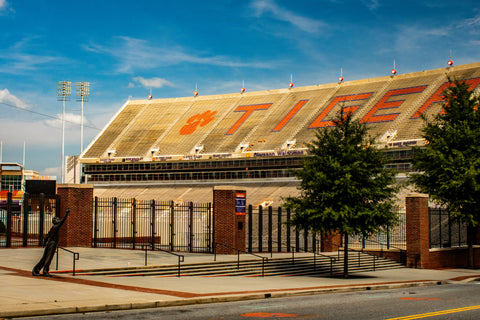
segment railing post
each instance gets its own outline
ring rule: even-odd
[[[56,252],[56,266],[55,270],[58,270],[58,256],[59,248],[57,245]]]
[[[181,260],[179,255],[178,258],[178,277],[181,277],[181,264],[180,266]]]
[[[291,226],[287,224],[286,228],[287,246],[287,252],[290,252],[291,248]],[[287,221],[290,221],[291,217],[291,213],[290,209],[287,209],[287,218],[286,216]]]
[[[299,231],[296,227],[295,232],[295,249],[298,253],[300,249],[299,244]]]
[[[174,235],[175,237],[174,228],[174,204],[173,199],[170,203],[170,250],[173,251],[174,251]]]
[[[116,236],[118,231],[117,228],[117,199],[115,196],[113,199],[113,248],[116,248],[117,242]]]
[[[258,221],[258,248],[259,252],[262,252],[263,250],[263,209],[261,205],[258,208],[258,212],[259,216]]]
[[[282,208],[280,207],[278,207],[277,212],[278,213],[277,218],[277,240],[278,252],[281,252],[282,250],[282,242],[281,244],[282,239],[281,234],[282,236]]]
[[[212,230],[214,225],[212,221],[213,217],[212,203],[208,203],[208,236],[207,245],[209,250],[207,251],[212,252],[213,250],[213,240],[212,238],[214,234],[214,230]]]
[[[7,212],[6,231],[6,247],[11,247],[12,229],[12,192],[8,192],[7,195]]]
[[[387,250],[391,249],[390,248],[390,230],[388,224],[386,228],[387,234]]]
[[[39,206],[39,234],[38,241],[39,241],[38,245],[41,246],[43,245],[44,225],[45,216],[44,212],[45,204],[45,195],[44,193],[40,193]],[[58,216],[58,213],[59,209],[57,206],[55,216]]]
[[[305,229],[304,232],[304,251],[308,251],[308,237],[309,233],[307,229]]]
[[[268,208],[268,252],[272,252],[273,251],[272,244],[272,237],[273,237],[272,233],[273,215],[273,209],[270,205]]]
[[[189,205],[189,252],[193,252],[193,245],[194,235],[193,216],[193,202],[190,202]]]
[[[136,227],[136,200],[134,197],[132,200],[132,222],[131,220],[132,228],[132,249],[134,249],[135,251],[136,245],[136,232],[137,234]]]
[[[252,205],[249,205],[248,208],[248,252],[250,253],[252,252],[252,248],[253,228],[253,210]]]
[[[98,198],[99,197],[95,196],[94,201],[94,221],[93,240],[93,247],[95,248],[97,247],[98,237]]]
[[[316,239],[316,233],[314,232],[312,232],[312,250],[315,254],[317,252]]]
[[[22,205],[23,221],[23,247],[27,247],[28,245],[28,225],[29,227],[28,221],[28,217],[29,209],[28,211],[29,203],[29,195],[28,193],[24,193],[23,206]]]
[[[156,209],[155,200],[151,200],[150,208],[151,210],[151,223],[150,221],[151,227],[151,242],[152,248],[155,244],[155,242],[156,228],[155,230],[156,224]]]
[[[265,262],[265,259],[262,259],[262,277],[264,277]]]

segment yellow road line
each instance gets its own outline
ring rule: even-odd
[[[478,309],[480,309],[480,305],[475,305],[477,306],[473,306],[460,308],[445,310],[434,312],[419,314],[401,317],[386,319],[387,320],[406,320],[417,319],[447,314],[460,312]]]

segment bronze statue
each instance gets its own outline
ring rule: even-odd
[[[47,276],[51,277],[49,272],[50,264],[52,260],[58,245],[59,239],[59,232],[61,227],[65,221],[70,211],[68,208],[63,218],[55,217],[52,219],[53,225],[44,239],[44,243],[45,247],[43,255],[41,259],[35,266],[32,271],[32,276],[40,276],[40,271],[43,267],[43,276]]]

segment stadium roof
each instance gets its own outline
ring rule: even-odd
[[[391,145],[420,139],[421,115],[441,112],[441,93],[449,85],[447,77],[466,81],[472,90],[480,85],[480,62],[465,65],[384,77],[303,87],[254,92],[180,98],[127,101],[113,118],[81,155],[82,162],[89,162],[104,158],[133,158],[145,160],[157,160],[168,159],[172,156],[190,158],[200,154],[236,154],[247,157],[252,153],[268,155],[272,152],[301,149],[314,138],[314,129],[328,127],[343,105],[353,112],[354,117],[367,125],[371,134],[379,137],[379,141]]]

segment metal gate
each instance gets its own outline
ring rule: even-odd
[[[452,218],[446,209],[442,208],[435,208],[429,207],[430,244],[430,248],[438,248],[459,247],[467,245],[467,225],[465,222]]]
[[[292,214],[289,210],[279,207],[275,209],[270,206],[265,208],[261,206],[254,208],[249,204],[246,220],[247,228],[246,247],[249,252],[271,252],[312,251],[317,252],[320,247],[320,241],[321,237],[304,230],[298,230],[294,227],[287,224],[287,221],[290,220]]]
[[[213,222],[213,211],[211,203],[189,203],[169,201],[141,200],[132,199],[102,198],[94,197],[94,232],[93,247],[128,248],[132,249],[141,248],[144,244],[154,245],[164,250],[190,252],[212,252]]]
[[[59,204],[59,196],[47,197],[43,195],[31,196],[26,192],[21,197],[14,199],[13,195],[10,191],[5,197],[0,197],[0,247],[21,247],[42,246],[43,238],[52,225],[52,219],[56,214],[56,210]]]

